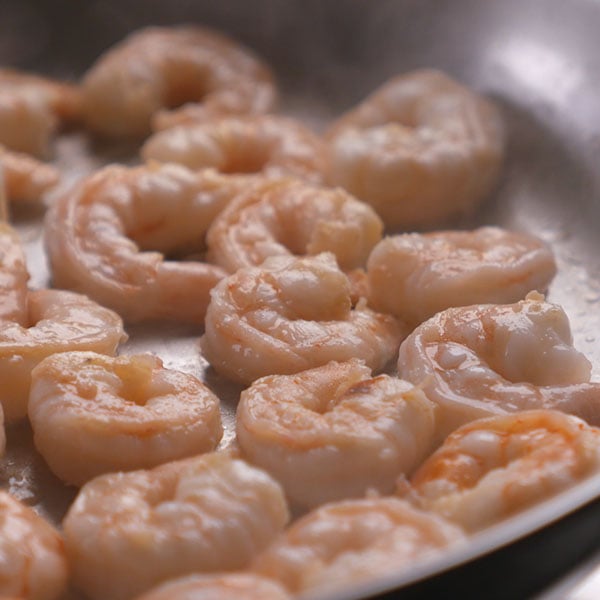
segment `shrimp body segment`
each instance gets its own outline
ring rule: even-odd
[[[151,355],[122,356],[114,358],[90,352],[65,352],[48,357],[33,370],[28,412],[34,435],[35,446],[56,475],[68,484],[79,485],[102,473],[146,468],[177,459],[200,454],[214,449],[222,436],[222,430],[218,399],[204,384],[194,377],[178,371],[165,369],[158,357]]]
[[[422,226],[443,220],[458,213],[469,212],[490,192],[497,180],[504,151],[504,129],[498,112],[491,103],[438,71],[422,70],[393,78],[333,124],[328,134],[330,145],[330,182],[342,186],[357,197],[373,206],[389,228]]]
[[[27,299],[29,274],[27,270],[25,255],[17,232],[7,223],[0,222],[0,323],[13,322],[24,326],[28,320]]]
[[[356,359],[343,363],[332,363],[293,375],[278,375],[261,378],[242,392],[237,411],[236,429],[238,442],[246,459],[270,473],[281,483],[292,506],[310,508],[329,501],[362,496],[370,490],[391,494],[398,477],[411,472],[427,454],[433,441],[434,425],[433,406],[421,391],[404,381],[385,375],[371,378],[370,370]]]
[[[350,285],[348,279],[337,267],[333,255],[323,252],[315,257],[299,258],[281,256],[268,259],[262,266],[241,269],[218,284],[211,292],[211,301],[207,311],[204,337],[200,340],[203,354],[218,372],[236,381],[248,384],[262,376],[273,374],[291,374],[328,363],[332,360],[343,361],[355,357],[362,359],[372,370],[381,370],[394,355],[403,336],[403,326],[393,317],[376,313],[360,304],[351,310]]]
[[[227,571],[245,568],[256,554],[265,548],[288,521],[288,512],[281,487],[265,473],[221,452],[165,464],[148,471],[108,474],[95,478],[83,487],[63,522],[67,550],[75,582],[90,598],[122,600],[142,593],[164,581],[193,573]]]

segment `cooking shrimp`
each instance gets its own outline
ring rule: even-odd
[[[0,221],[0,324],[7,322],[14,322],[20,325],[25,325],[28,319],[27,302],[29,274],[27,270],[25,255],[17,232],[7,223]]]
[[[437,404],[437,417],[440,439],[464,423],[483,417],[537,408],[556,408],[583,418],[592,424],[600,423],[600,384],[589,383],[591,368],[589,361],[573,347],[567,316],[559,306],[547,303],[539,293],[530,293],[525,300],[509,305],[483,305],[449,309],[438,314],[416,328],[400,347],[398,366],[399,375],[415,384],[421,384],[428,398]]]
[[[161,582],[192,573],[236,570],[246,567],[257,553],[265,548],[284,527],[288,519],[288,512],[281,487],[265,473],[223,453],[214,453],[162,465],[151,470],[102,475],[87,483],[81,490],[63,522],[65,541],[75,583],[92,598],[119,600],[141,594]]]
[[[146,135],[150,130],[151,120],[156,117],[155,126],[161,129],[192,120],[208,120],[229,114],[259,114],[268,112],[274,107],[276,92],[272,76],[268,68],[248,49],[219,33],[197,26],[166,28],[152,27],[135,32],[101,56],[85,75],[82,83],[84,115],[88,126],[99,134],[114,137]],[[176,110],[160,111],[182,105],[191,102]]]
[[[443,220],[458,213],[469,212],[489,193],[497,181],[504,150],[504,130],[499,114],[491,103],[436,70],[421,70],[391,79],[355,108],[336,121],[328,133],[330,144],[330,182],[342,186],[362,200],[371,203],[389,228],[422,226]]]
[[[274,476],[283,486],[290,503],[295,507],[309,508],[334,500],[363,496],[370,488],[384,494],[393,492],[398,477],[412,471],[427,454],[433,441],[434,425],[433,405],[422,392],[406,382],[386,375],[371,378],[370,370],[359,361],[355,359],[342,363],[334,362],[293,375],[278,375],[261,378],[242,393],[237,411],[236,427],[237,439],[245,457]]]
[[[393,317],[376,313],[361,304],[351,310],[350,285],[348,279],[337,267],[333,255],[324,253],[314,257],[300,258],[280,256],[267,259],[262,266],[241,269],[218,284],[211,292],[211,300],[205,320],[205,333],[201,341],[201,347],[205,356],[216,371],[236,381],[248,384],[260,377],[272,374],[292,374],[336,360],[341,361],[356,357],[362,359],[372,370],[381,370],[394,355],[403,336],[403,326]]]
[[[45,226],[45,239],[55,285],[84,293],[119,312],[126,320],[170,319],[202,323],[209,299],[209,290],[227,273],[217,266],[195,261],[178,262],[165,260],[163,253],[197,253],[203,249],[205,232],[216,215],[239,190],[249,185],[252,176],[225,176],[210,170],[194,173],[181,165],[154,165],[130,168],[115,165],[107,167],[85,179],[55,202],[47,215]]]
[[[55,474],[68,484],[80,485],[102,473],[152,467],[172,460],[200,454],[214,449],[221,438],[222,432],[218,398],[199,380],[188,374],[163,368],[162,360],[152,355],[110,357],[91,352],[65,352],[48,357],[32,371],[28,412],[34,435],[35,446]]]
[[[433,514],[422,512],[402,500],[395,498],[372,498],[356,500],[348,500],[324,505],[298,520],[254,561],[252,571],[280,581],[293,594],[305,593],[312,598],[314,594],[356,585],[386,575],[393,575],[412,568],[451,545],[464,541],[464,535],[459,528]]]
[[[269,256],[296,254],[314,255],[327,250],[333,253],[342,269],[349,270],[364,266],[371,250],[381,238],[383,226],[380,219],[370,207],[352,197],[341,189],[328,189],[315,186],[289,179],[265,180],[235,198],[214,221],[207,234],[208,258],[231,273],[242,267],[258,266]]]
[[[28,600],[54,600],[62,597],[66,590],[68,578],[68,567],[61,535],[47,522],[28,507],[4,491],[0,491],[0,597],[16,596]]]
[[[182,164],[191,169],[196,169],[212,167],[224,173],[259,173],[278,176],[291,175],[316,184],[322,183],[324,166],[326,160],[324,142],[302,124],[290,118],[270,115],[228,117],[175,127],[156,133],[146,141],[141,151],[143,159]]]
[[[392,314],[414,324],[420,323],[442,310],[455,306],[463,306],[481,303],[507,303],[519,301],[531,290],[545,291],[556,273],[556,266],[552,250],[542,241],[531,235],[511,232],[495,227],[483,227],[472,231],[446,231],[423,234],[413,233],[388,237],[378,244],[370,255],[367,267],[369,295],[369,303],[375,310]]]
[[[591,427],[577,417],[550,410],[533,410],[510,415],[496,416],[472,422],[453,432],[444,443],[416,472],[411,482],[420,504],[471,531],[478,530],[563,490],[598,470],[600,466],[600,430]]]

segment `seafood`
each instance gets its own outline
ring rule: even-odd
[[[556,266],[552,250],[542,241],[531,235],[511,232],[495,227],[483,227],[472,231],[446,231],[422,234],[414,233],[387,237],[374,248],[367,264],[369,303],[375,310],[391,314],[417,325],[445,308],[483,303],[507,303],[519,301],[531,290],[545,291],[556,273]]]
[[[230,114],[261,114],[273,109],[277,93],[270,70],[249,50],[218,32],[197,26],[169,27],[153,27],[136,31],[102,55],[86,73],[82,83],[84,117],[89,128],[96,133],[109,137],[142,136],[150,132],[151,120],[155,117],[155,125],[160,129],[191,120],[206,120]]]
[[[34,435],[35,446],[56,475],[68,484],[80,485],[102,473],[147,468],[177,459],[200,454],[214,449],[222,437],[222,430],[218,398],[201,382],[191,375],[164,368],[161,359],[150,354],[129,356],[110,357],[91,352],[66,352],[47,357],[32,372],[28,412]]]
[[[121,600],[140,594],[166,580],[197,572],[213,572],[242,569],[282,530],[288,519],[288,511],[280,486],[265,473],[223,453],[214,453],[162,465],[151,470],[102,475],[87,483],[81,490],[63,522],[65,541],[75,583],[93,599]]]
[[[411,482],[422,507],[435,512],[471,531],[478,530],[565,489],[600,469],[600,430],[591,427],[576,417],[552,410],[533,410],[478,420],[463,426],[451,434],[444,443],[416,472]]]
[[[397,478],[412,471],[429,452],[434,430],[434,407],[421,391],[404,381],[385,375],[371,378],[370,370],[359,361],[354,359],[343,363],[334,362],[293,375],[278,375],[261,378],[242,392],[237,411],[236,425],[237,439],[245,458],[268,472],[281,483],[292,506],[310,508],[330,501],[362,496],[370,490],[386,493],[393,493]]]
[[[201,347],[204,355],[216,371],[233,380],[247,384],[262,376],[273,374],[292,374],[336,360],[341,361],[355,357],[362,359],[373,371],[381,370],[394,355],[403,336],[403,326],[393,317],[375,313],[360,303],[351,310],[350,282],[338,267],[331,253],[323,253],[313,257],[301,258],[278,256],[267,259],[261,267],[244,268],[220,282],[211,292],[211,301],[207,310],[204,335],[201,339]]]
[[[7,322],[13,322],[23,326],[27,323],[28,319],[27,299],[29,274],[27,270],[25,255],[17,232],[7,223],[0,221],[0,324]]]
[[[355,108],[344,115],[333,124],[327,135],[330,145],[330,182],[342,186],[359,198],[371,204],[382,218],[387,228],[416,227],[441,221],[457,214],[471,211],[490,192],[497,181],[504,152],[504,129],[498,112],[491,103],[438,71],[419,70],[391,79]]]

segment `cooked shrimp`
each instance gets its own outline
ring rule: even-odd
[[[314,255],[328,250],[333,253],[342,269],[349,270],[364,266],[371,251],[381,238],[383,226],[380,219],[370,207],[352,197],[341,189],[328,189],[314,186],[292,179],[285,178],[263,181],[235,198],[214,221],[207,235],[208,258],[231,273],[242,267],[258,266],[269,256],[296,254]]]
[[[25,325],[28,320],[27,299],[29,274],[27,270],[25,255],[17,232],[8,224],[0,221],[0,324],[7,322],[14,322],[20,325]]]
[[[152,470],[103,475],[87,483],[82,489],[63,522],[66,545],[75,583],[92,598],[118,600],[139,594],[166,580],[197,572],[229,571],[243,568],[282,530],[288,519],[288,512],[281,487],[264,472],[220,452],[165,464]]]
[[[217,266],[195,261],[178,262],[165,260],[163,253],[200,252],[204,246],[204,235],[215,216],[239,190],[249,185],[250,176],[223,176],[211,170],[194,173],[181,165],[154,165],[130,168],[115,165],[107,167],[85,179],[56,201],[47,215],[45,226],[45,239],[55,285],[84,293],[119,312],[127,320],[136,321],[148,319],[178,319],[183,321],[202,322],[209,299],[209,290],[227,273]]]
[[[329,501],[363,496],[370,488],[384,494],[393,492],[398,477],[412,471],[427,454],[433,441],[434,425],[433,406],[421,391],[404,381],[385,375],[371,379],[370,369],[355,359],[342,363],[334,362],[293,375],[278,375],[261,378],[241,393],[236,422],[237,439],[245,457],[274,476],[283,486],[290,503],[295,507],[310,508]]]
[[[65,352],[48,357],[32,371],[28,412],[34,435],[35,446],[55,474],[68,484],[80,485],[102,473],[152,467],[172,460],[200,454],[214,449],[222,436],[219,400],[202,382],[188,374],[163,368],[162,360],[152,355],[110,357],[91,352]]]
[[[29,508],[4,491],[0,491],[0,597],[16,596],[28,600],[53,600],[63,596],[66,589],[68,577],[68,567],[61,535],[51,525]]]
[[[146,141],[141,152],[144,159],[182,164],[191,169],[196,169],[212,167],[224,173],[259,173],[278,176],[291,175],[316,184],[322,183],[325,158],[325,150],[323,141],[299,122],[289,118],[271,115],[225,117],[214,120],[175,127],[156,133]]]
[[[519,301],[531,290],[545,291],[556,273],[556,266],[552,250],[542,241],[531,235],[511,232],[495,227],[484,227],[471,231],[446,231],[423,234],[413,233],[388,237],[378,244],[370,255],[367,267],[370,305],[376,310],[392,314],[414,324],[418,324],[444,309],[455,306],[463,306],[481,303],[507,303]]]
[[[348,278],[339,270],[332,254],[324,253],[315,257],[299,258],[281,256],[269,258],[262,266],[241,269],[218,284],[212,291],[205,322],[205,333],[201,341],[202,352],[216,371],[238,382],[249,383],[262,376],[273,374],[292,374],[336,360],[342,361],[355,357],[362,359],[372,370],[381,370],[395,353],[403,334],[403,327],[395,318],[374,312],[360,304],[352,311]]]
[[[483,417],[537,408],[556,408],[581,417],[594,424],[600,422],[600,384],[589,383],[591,368],[589,361],[573,348],[568,319],[561,307],[546,302],[540,294],[530,293],[525,300],[509,305],[483,305],[449,309],[438,314],[416,328],[401,346],[398,364],[399,375],[415,384],[420,384],[428,397],[437,404],[437,422],[441,439],[462,424]]]
[[[341,185],[359,198],[373,205],[388,227],[415,227],[440,221],[456,214],[471,211],[491,190],[497,181],[504,150],[504,131],[498,112],[491,103],[439,72],[431,70],[421,70],[391,79],[355,108],[336,121],[328,133],[330,144],[330,179],[332,183]]]
[[[567,488],[600,468],[600,430],[591,427],[576,417],[552,410],[533,410],[510,415],[497,416],[472,422],[453,432],[439,449],[421,466],[412,479],[412,485],[422,506],[439,514],[472,531],[489,525]]]
[[[150,130],[151,120],[156,116],[156,126],[160,129],[190,120],[207,120],[229,114],[260,114],[270,111],[275,104],[276,92],[270,70],[249,50],[220,33],[196,26],[166,28],[152,27],[135,32],[101,56],[86,74],[83,81],[83,103],[86,122],[93,131],[106,136],[117,137],[146,135]],[[173,111],[159,111],[182,105],[187,102],[193,102]]]
[[[398,574],[411,568],[448,547],[465,539],[461,530],[433,514],[421,512],[402,500],[394,498],[376,498],[372,499],[350,500],[324,505],[298,520],[255,560],[251,569],[262,575],[281,581],[290,592],[314,594],[359,584],[381,576]]]

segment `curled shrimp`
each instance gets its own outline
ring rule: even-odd
[[[147,468],[177,459],[200,454],[214,449],[221,438],[222,432],[218,398],[201,382],[191,375],[164,368],[161,359],[152,355],[110,357],[91,352],[65,352],[48,357],[32,371],[28,412],[34,435],[35,446],[55,474],[68,484],[80,485],[102,473]]]
[[[325,148],[322,140],[299,122],[292,119],[273,115],[244,116],[226,117],[204,122],[192,123],[157,132],[145,142],[141,152],[143,159],[182,164],[191,169],[214,168],[224,173],[259,173],[277,176],[290,175],[317,184],[323,183],[325,158]]]
[[[11,596],[19,597],[25,600],[54,600],[62,598],[67,586],[68,576],[68,567],[62,538],[57,530],[31,509],[4,491],[0,491],[0,594],[3,598]]]
[[[337,266],[333,254],[323,253],[314,257],[302,258],[280,256],[267,259],[261,266],[241,269],[218,284],[212,291],[205,322],[205,333],[201,340],[203,353],[215,370],[233,380],[247,384],[262,376],[273,374],[292,374],[336,360],[341,361],[356,357],[362,359],[372,370],[381,370],[393,356],[403,335],[403,326],[393,317],[376,313],[361,304],[351,310],[350,281]]]
[[[554,410],[532,410],[509,415],[496,416],[475,421],[463,426],[451,434],[444,443],[417,471],[411,481],[420,505],[437,513],[471,531],[478,530],[563,490],[598,470],[600,466],[600,431],[589,426],[579,418]]]
[[[191,120],[206,120],[229,114],[260,114],[270,111],[275,103],[276,91],[270,71],[250,50],[219,33],[197,26],[143,29],[133,33],[101,56],[85,75],[82,84],[84,116],[88,126],[97,133],[112,137],[145,135],[150,131],[151,121],[155,116],[155,125],[160,129]],[[162,110],[176,107],[190,102],[177,110]]]
[[[293,594],[305,593],[311,597],[315,594],[359,584],[387,575],[394,575],[412,568],[450,546],[464,540],[464,535],[459,528],[433,514],[420,511],[404,501],[396,498],[371,498],[330,503],[314,510],[298,520],[282,534],[253,562],[252,571],[278,580]]]
[[[479,418],[537,408],[555,408],[579,416],[592,423],[600,423],[600,384],[589,383],[591,368],[589,361],[573,348],[568,318],[559,306],[545,302],[542,295],[531,292],[522,302],[506,305],[482,305],[449,309],[436,315],[415,329],[399,348],[398,375],[416,384],[421,384],[428,398],[437,404],[437,420],[441,439],[460,425]]]
[[[283,486],[290,503],[295,507],[310,508],[330,501],[362,496],[370,489],[391,494],[399,477],[412,471],[427,454],[433,441],[434,423],[433,406],[421,391],[404,381],[385,375],[371,378],[370,370],[357,359],[341,363],[334,362],[293,375],[278,375],[261,378],[242,392],[237,411],[236,425],[237,439],[245,458],[273,475]]]
[[[91,598],[121,600],[141,593],[164,581],[196,572],[228,571],[246,567],[254,556],[267,546],[288,521],[288,510],[280,486],[265,473],[223,453],[214,453],[161,465],[151,470],[102,475],[87,483],[81,490],[63,522],[65,541],[75,583]]]
[[[397,316],[408,322],[418,324],[444,309],[455,306],[464,306],[482,303],[507,303],[519,301],[531,290],[545,291],[556,273],[556,265],[551,248],[533,235],[511,232],[495,227],[484,227],[471,231],[446,231],[422,234],[414,233],[387,237],[374,248],[367,265],[369,304],[376,310]]]
[[[504,132],[499,114],[491,103],[438,71],[422,70],[393,78],[333,124],[328,134],[330,145],[330,182],[344,187],[359,198],[373,205],[388,227],[416,227],[437,222],[459,213],[469,212],[489,193],[497,181],[504,150]]]
[[[196,261],[177,262],[165,259],[165,252],[171,255],[198,252],[204,249],[204,235],[215,216],[241,188],[248,185],[249,176],[225,176],[210,170],[194,173],[181,165],[154,165],[131,168],[114,165],[105,168],[85,179],[72,190],[58,198],[47,215],[45,225],[45,241],[50,261],[54,285],[84,293],[119,312],[126,320],[167,319],[202,322],[209,299],[209,290],[227,273],[219,267]]]

